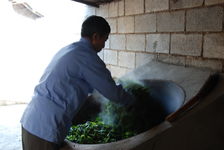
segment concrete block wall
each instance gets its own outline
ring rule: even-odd
[[[111,27],[111,33],[103,51],[99,55],[104,61],[114,77],[119,77],[131,70],[143,64],[153,60],[184,66],[192,66],[202,68],[208,68],[220,72],[224,72],[224,0],[144,0],[117,0],[113,2],[104,4],[97,8],[89,7],[89,13],[105,17]]]

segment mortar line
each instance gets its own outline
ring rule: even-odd
[[[204,39],[205,33],[202,33],[202,37],[201,48],[201,56],[203,59],[204,47],[204,41],[205,37]]]
[[[126,9],[125,11],[126,5],[126,0],[124,0],[124,15],[122,16],[126,16]]]
[[[134,68],[138,67],[137,66],[137,62],[136,59],[137,61],[136,56],[137,58],[136,53],[134,53],[135,57],[135,61],[134,59],[135,63]]]
[[[221,60],[222,66],[222,70],[220,71],[224,72],[224,60]]]
[[[157,28],[158,24],[158,13],[155,13],[156,19],[156,32],[158,32],[158,26]]]
[[[145,34],[145,48],[144,52],[148,51],[147,50],[147,34]]]
[[[184,14],[184,31],[186,34],[187,30],[186,28],[188,27],[186,27],[187,25],[187,11],[185,9]]]
[[[224,4],[223,7],[223,26],[222,30],[224,33]]]
[[[118,55],[118,51],[116,50],[117,59],[116,62],[117,66],[118,64],[118,59],[119,59]]]
[[[171,34],[173,33],[169,33],[169,53],[171,56]]]
[[[143,3],[144,6],[143,7],[144,11],[143,9],[144,15],[146,12],[146,8],[145,4],[146,0],[144,0]]]
[[[135,32],[131,33],[132,32],[126,33],[112,33],[109,35],[118,35],[131,34],[129,35],[138,34],[170,34],[168,33],[177,34],[197,34],[208,33],[212,34],[211,33],[217,34],[218,33],[224,33],[224,29],[223,31],[182,31],[176,32],[178,31],[174,32],[176,31],[172,32],[174,31],[168,31],[156,32],[158,31],[154,32],[139,32],[133,33]],[[223,23],[224,25],[224,22]]]
[[[171,0],[169,0],[168,3],[168,10],[171,10],[170,4],[171,2]]]
[[[181,8],[171,9],[161,10],[149,12],[135,14],[125,15],[123,16],[133,16],[133,15],[137,16],[149,14],[155,14],[162,13],[166,13],[170,12],[168,13],[179,11],[183,11],[190,10],[199,9],[208,8],[212,7],[223,6],[222,2],[221,4],[206,5],[204,6],[202,5],[193,7],[185,8]]]

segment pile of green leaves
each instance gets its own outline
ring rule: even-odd
[[[128,107],[124,107],[120,105],[110,101],[105,105],[101,113],[94,119],[83,124],[75,125],[71,127],[67,139],[74,142],[82,144],[94,144],[114,142],[123,139],[136,135],[149,129],[156,124],[150,119],[151,113],[149,110],[151,104],[149,98],[149,92],[150,92],[148,88],[143,86],[143,85],[132,82],[126,82],[122,85],[127,91],[136,97],[137,99],[133,105]]]
[[[150,90],[149,88],[137,83],[129,81],[124,83],[123,84],[124,89],[125,89],[130,93],[135,96],[136,100],[134,104],[130,106],[126,107],[124,107],[113,102],[109,101],[106,105],[102,112],[100,114],[100,118],[102,118],[104,123],[111,124],[115,127],[120,129],[120,131],[124,133],[126,132],[133,133],[129,135],[135,135],[139,133],[143,132],[154,126],[154,121],[150,120],[150,116],[152,116],[152,112],[148,110],[151,106],[152,108],[150,98],[149,96]]]
[[[127,132],[123,133],[117,128],[111,125],[108,125],[100,121],[87,121],[86,123],[72,126],[70,129],[70,132],[68,136],[67,137],[68,140],[78,143],[83,144],[89,144],[106,143],[113,142],[129,137],[134,135],[129,135],[132,133]]]

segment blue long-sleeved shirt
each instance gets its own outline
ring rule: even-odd
[[[32,134],[51,142],[58,143],[58,144],[62,142],[66,136],[72,123],[73,118],[83,105],[89,93],[90,93],[95,89],[107,98],[118,103],[125,105],[132,102],[133,98],[128,93],[124,91],[121,85],[116,85],[104,63],[99,57],[88,40],[82,37],[81,40],[71,44],[63,48],[55,55],[42,76],[38,85],[35,87],[34,94],[23,115],[21,121],[23,127]]]

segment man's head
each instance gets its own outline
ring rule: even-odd
[[[88,38],[91,42],[95,50],[98,52],[103,48],[104,48],[105,43],[108,38],[110,31],[111,30],[109,25],[107,21],[103,18],[99,16],[90,16],[83,22],[81,32],[81,36],[85,38]]]

